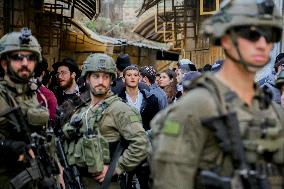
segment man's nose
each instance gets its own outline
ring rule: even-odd
[[[103,83],[103,77],[100,76],[98,79],[100,85],[101,84]]]
[[[269,41],[268,43],[264,36],[261,36],[257,42],[257,45],[260,47],[266,47],[269,43]]]
[[[22,61],[22,65],[27,65],[28,63],[27,57],[24,57]]]

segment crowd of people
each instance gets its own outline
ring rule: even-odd
[[[222,4],[220,12],[204,22],[202,33],[212,38],[214,44],[222,47],[226,55],[225,59],[198,69],[190,59],[180,59],[174,68],[158,71],[152,66],[140,67],[132,63],[129,54],[120,54],[116,60],[104,53],[92,53],[84,60],[81,71],[74,59],[67,57],[52,65],[53,71],[48,71],[48,61],[42,57],[40,44],[27,27],[20,31],[8,33],[0,39],[0,108],[0,185],[1,189],[23,188],[56,189],[62,188],[143,189],[154,188],[158,189],[219,188],[283,188],[284,144],[283,140],[284,122],[284,52],[276,56],[273,73],[258,82],[254,82],[255,74],[269,62],[273,43],[280,41],[282,34],[282,18],[271,0],[229,0]]]

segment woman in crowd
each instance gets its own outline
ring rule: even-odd
[[[172,70],[168,69],[168,70],[161,72],[160,75],[159,85],[165,92],[167,96],[168,102],[169,104],[173,102],[181,96],[180,92],[177,91],[177,78],[176,73]]]

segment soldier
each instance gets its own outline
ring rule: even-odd
[[[146,134],[141,123],[141,118],[138,112],[123,102],[115,95],[111,92],[110,87],[112,82],[115,77],[115,65],[113,60],[109,55],[97,53],[89,56],[84,63],[82,73],[90,87],[91,101],[82,105],[71,118],[70,123],[64,125],[63,132],[68,139],[67,158],[69,165],[77,165],[85,188],[97,188],[106,178],[107,171],[111,175],[118,175],[120,178],[124,172],[131,171],[135,169],[148,155],[148,143]],[[122,140],[127,140],[127,146],[122,155],[116,150]],[[116,178],[112,178],[111,188],[120,188]],[[118,161],[110,165],[110,160],[114,161],[118,157]],[[113,167],[115,172],[110,171]]]
[[[269,55],[274,42],[280,41],[282,33],[282,18],[272,0],[225,0],[221,5],[220,11],[205,22],[202,28],[203,33],[212,38],[215,45],[221,45],[226,55],[222,69],[214,75],[208,73],[196,80],[191,85],[192,89],[181,99],[167,109],[156,116],[151,125],[154,130],[153,155],[152,169],[155,189],[161,189],[222,188],[241,188],[283,188],[283,169],[284,159],[282,155],[284,151],[283,146],[283,135],[284,115],[283,111],[275,102],[271,101],[271,97],[255,85],[254,80],[256,72],[265,66],[269,60]]]
[[[29,131],[33,132],[38,131],[43,131],[43,127],[47,126],[49,115],[47,109],[40,106],[35,93],[29,86],[29,81],[34,73],[34,69],[41,60],[41,48],[36,38],[32,36],[31,32],[28,28],[24,28],[19,32],[12,32],[7,34],[0,39],[0,61],[5,74],[4,79],[0,81],[0,146],[1,155],[0,160],[0,189],[21,188],[37,188],[39,183],[36,179],[44,179],[39,174],[38,169],[34,166],[30,169],[25,169],[31,166],[33,159],[37,158],[37,154],[34,148],[31,148],[31,140],[26,139],[31,137]],[[48,183],[50,184],[54,186],[54,183]],[[52,188],[48,186],[47,188]]]

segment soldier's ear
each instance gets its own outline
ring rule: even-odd
[[[90,82],[89,78],[90,78],[88,74],[86,77],[86,83],[89,84],[90,84]]]
[[[233,45],[233,43],[231,37],[229,35],[225,35],[221,38],[220,42],[221,40],[221,44],[222,46],[225,50],[229,50],[232,49]]]
[[[3,60],[1,60],[1,67],[5,70],[3,71],[7,72],[7,61]]]

